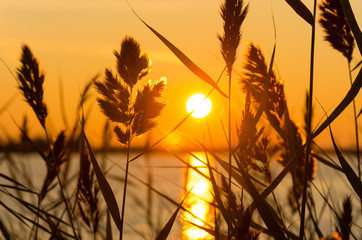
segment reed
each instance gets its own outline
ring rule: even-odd
[[[162,79],[153,83],[150,81],[142,85],[138,89],[135,97],[132,96],[135,85],[150,71],[150,62],[148,57],[145,53],[141,53],[140,45],[131,37],[126,37],[122,42],[120,52],[115,51],[114,54],[116,58],[117,73],[119,74],[120,79],[116,76],[108,69],[106,69],[104,82],[94,81],[95,87],[102,96],[97,99],[100,107],[103,112],[113,124],[113,130],[116,135],[119,142],[123,144],[127,145],[127,157],[123,195],[120,237],[122,240],[124,218],[126,195],[127,193],[128,173],[130,158],[131,141],[135,137],[145,133],[156,126],[155,118],[160,115],[161,111],[166,105],[159,100],[166,85],[166,80]]]
[[[204,152],[205,160],[179,144],[174,145],[180,149],[181,154],[168,149],[183,165],[209,181],[212,188],[213,201],[200,200],[214,209],[214,222],[207,223],[199,218],[185,205],[187,198],[194,194],[189,189],[178,202],[169,196],[169,192],[157,189],[157,182],[151,173],[152,155],[147,160],[148,174],[145,180],[129,171],[130,164],[159,144],[181,127],[191,114],[186,115],[166,135],[154,140],[149,137],[143,151],[132,159],[134,139],[157,127],[157,119],[166,105],[161,99],[166,87],[166,79],[144,81],[151,68],[149,58],[135,39],[129,36],[124,37],[119,50],[114,51],[116,69],[106,68],[103,76],[100,80],[97,75],[87,83],[80,95],[76,113],[78,118],[71,127],[65,115],[64,106],[60,109],[66,128],[58,133],[53,141],[49,136],[46,125],[48,113],[43,86],[45,75],[39,68],[39,60],[34,57],[29,47],[23,45],[20,65],[15,76],[22,95],[37,117],[45,133],[45,143],[43,147],[29,135],[30,124],[25,116],[19,128],[21,134],[19,140],[23,152],[20,160],[15,160],[9,146],[1,145],[8,173],[0,173],[1,208],[12,218],[10,224],[0,217],[0,239],[25,239],[111,239],[115,232],[119,231],[121,239],[125,238],[126,227],[143,239],[169,239],[181,210],[200,221],[194,223],[181,219],[207,233],[213,239],[343,239],[360,239],[360,212],[354,210],[354,200],[362,201],[362,187],[359,154],[358,125],[355,99],[362,85],[361,69],[353,81],[350,67],[355,42],[359,47],[362,36],[348,3],[336,0],[323,0],[319,6],[321,13],[319,20],[326,33],[325,39],[347,59],[351,87],[339,104],[314,131],[312,127],[313,109],[313,93],[314,53],[319,51],[314,44],[316,11],[312,12],[299,0],[286,1],[312,30],[310,85],[306,95],[306,106],[304,112],[304,129],[297,124],[290,113],[287,102],[284,84],[273,68],[276,51],[275,45],[269,62],[258,45],[249,40],[242,66],[237,66],[236,61],[242,33],[241,28],[249,10],[249,5],[240,0],[225,0],[219,8],[223,23],[223,35],[217,35],[225,67],[216,82],[172,43],[137,15],[142,22],[188,69],[211,87],[210,94],[215,90],[222,96],[229,98],[228,132],[225,132],[228,155],[213,150],[192,136],[182,135],[183,139],[191,142]],[[330,124],[341,115],[352,101],[354,106],[355,135],[357,147],[358,168],[350,163],[339,149]],[[91,146],[86,126],[89,116],[85,110],[86,104],[92,97],[90,90],[92,86],[96,89],[99,108],[107,118],[103,133],[102,162]],[[331,187],[324,189],[325,184],[316,172],[317,164],[337,173],[342,173],[350,190],[342,202],[338,196],[330,195]],[[245,95],[245,101],[240,106],[240,119],[235,124],[231,121],[231,103],[232,77],[236,71],[240,72],[238,87]],[[40,185],[34,182],[23,162],[27,160],[26,149],[32,150],[43,161],[45,172]],[[335,157],[323,156],[313,138],[329,127]],[[160,228],[152,217],[156,211],[153,207],[159,199],[174,207]],[[126,151],[121,153],[126,159],[124,163],[111,160],[107,157],[112,132]],[[335,231],[327,232],[322,228],[321,215],[326,214],[324,208],[329,210]],[[147,229],[139,229],[124,217],[127,210],[143,221]],[[226,69],[229,90],[228,96],[217,86]],[[282,188],[288,175],[291,180],[285,196],[276,195],[276,188]],[[145,187],[147,199],[143,200],[129,190],[138,191],[136,183]],[[122,207],[119,208],[114,187],[123,184]],[[195,167],[185,160],[185,156],[199,159],[205,165]],[[116,167],[122,170],[121,174],[114,176],[109,172]],[[275,174],[270,169],[275,162],[281,170]],[[68,170],[77,165],[77,174],[71,175]],[[0,112],[6,111],[11,101],[5,103]],[[319,209],[317,196],[321,198],[324,205]],[[139,208],[126,204],[126,197]],[[13,225],[25,230],[18,233]],[[322,181],[322,187],[318,187],[316,179]],[[340,210],[334,205],[343,202]],[[232,124],[236,125],[236,132],[232,131]],[[79,155],[71,154],[75,148]],[[238,136],[233,141],[232,134]]]

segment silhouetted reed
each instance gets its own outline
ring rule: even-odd
[[[347,58],[348,62],[351,62],[354,45],[354,38],[349,26],[346,20],[341,4],[339,0],[323,0],[319,7],[321,11],[321,16],[319,20],[324,29],[326,33],[325,40],[329,42],[332,46],[332,47],[340,52]]]
[[[46,159],[47,173],[43,183],[43,185],[40,192],[40,200],[44,199],[48,192],[51,190],[53,181],[60,172],[61,165],[66,161],[68,161],[66,152],[70,150],[65,148],[66,143],[65,142],[65,135],[64,131],[61,131],[55,140],[48,155]]]
[[[45,103],[43,99],[43,84],[45,76],[43,72],[40,71],[39,67],[39,63],[37,59],[33,55],[30,49],[27,45],[23,45],[22,52],[21,60],[22,66],[17,69],[17,73],[19,88],[22,92],[25,98],[28,103],[32,108],[40,122],[43,128],[45,128],[45,123],[47,115],[47,108]]]
[[[233,65],[236,59],[237,54],[237,50],[241,39],[241,26],[245,19],[248,11],[248,5],[244,6],[243,0],[225,0],[220,8],[221,13],[220,13],[223,20],[223,25],[224,32],[223,36],[217,35],[221,45],[221,52],[227,67],[228,74],[231,75],[232,69],[233,69]]]
[[[105,72],[105,78],[103,82],[98,81],[94,81],[94,85],[101,95],[97,100],[103,113],[108,117],[110,121],[114,123],[113,129],[116,134],[118,139],[122,144],[126,144],[132,141],[133,137],[143,134],[156,126],[155,118],[160,115],[161,111],[166,105],[159,101],[167,82],[163,79],[153,82],[149,81],[137,90],[136,98],[132,100],[133,87],[150,71],[150,63],[147,55],[140,52],[140,46],[133,38],[128,37],[123,40],[120,52],[114,52],[117,60],[117,72],[121,78],[119,78],[108,69]]]
[[[98,225],[100,220],[101,214],[98,201],[99,195],[99,187],[97,183],[94,175],[94,171],[91,167],[91,164],[88,153],[84,146],[84,143],[80,143],[83,145],[80,151],[80,164],[76,192],[77,199],[76,202],[77,211],[83,222],[87,225],[94,236],[98,230]]]
[[[140,45],[131,37],[126,37],[122,42],[120,52],[115,51],[117,71],[120,77],[114,74],[107,68],[105,72],[105,78],[103,82],[98,81],[94,81],[95,87],[101,95],[97,100],[102,111],[114,125],[113,130],[117,136],[119,142],[127,145],[127,157],[122,207],[121,215],[122,213],[120,232],[122,240],[122,232],[123,228],[128,175],[130,143],[134,137],[143,134],[156,126],[155,118],[160,115],[161,111],[166,105],[160,101],[162,93],[166,86],[166,79],[161,79],[154,82],[149,81],[139,86],[135,97],[133,96],[134,88],[150,70],[150,61],[147,54],[141,52]]]
[[[244,205],[242,196],[237,198],[234,192],[228,190],[231,188],[228,186],[228,182],[226,181],[225,177],[221,176],[222,184],[222,192],[225,197],[225,205],[230,211],[230,216],[233,223],[234,229],[234,235],[235,239],[243,239],[254,240],[258,239],[259,235],[261,234],[261,230],[259,231],[255,231],[251,230],[252,217],[253,211],[251,207],[245,208]]]
[[[147,182],[129,173],[131,142],[137,137],[156,127],[158,117],[165,105],[161,100],[162,94],[166,87],[166,79],[143,81],[151,69],[149,57],[141,51],[139,43],[130,36],[123,38],[120,51],[114,51],[116,66],[114,71],[106,67],[103,79],[97,81],[97,76],[88,83],[81,94],[77,110],[78,119],[70,130],[63,111],[63,117],[67,129],[60,131],[54,141],[49,139],[46,127],[47,107],[43,98],[44,93],[43,86],[45,75],[39,68],[39,62],[26,44],[22,49],[21,65],[17,70],[18,85],[27,102],[32,108],[45,131],[47,147],[39,148],[38,143],[29,136],[29,123],[25,117],[20,128],[22,145],[27,144],[45,162],[46,172],[39,187],[29,179],[26,167],[19,168],[8,149],[4,148],[4,158],[9,166],[9,176],[0,172],[0,206],[18,221],[24,232],[18,234],[2,216],[0,222],[0,238],[11,239],[15,237],[23,238],[27,233],[29,239],[47,238],[52,239],[80,239],[92,235],[93,239],[112,238],[111,216],[122,238],[125,218],[128,175],[146,186],[148,196],[145,222],[149,225],[152,235],[161,240],[167,239],[181,209],[193,215],[184,203],[189,191],[179,203],[163,192],[157,190],[150,174]],[[250,8],[241,0],[224,0],[220,12],[223,20],[224,34],[218,36],[229,79],[229,132],[226,136],[228,148],[228,161],[223,159],[223,155],[203,144],[199,144],[205,152],[208,174],[182,161],[211,182],[214,202],[204,201],[215,209],[215,223],[193,224],[217,239],[258,239],[262,234],[277,239],[332,239],[345,240],[351,237],[358,239],[359,224],[352,222],[360,216],[353,215],[352,200],[362,200],[362,183],[351,165],[345,160],[330,131],[334,149],[341,166],[317,154],[308,155],[315,145],[313,139],[335,119],[354,99],[360,89],[362,74],[358,74],[346,96],[315,132],[311,129],[313,113],[311,95],[307,94],[306,108],[304,115],[306,138],[303,131],[290,117],[283,83],[273,71],[275,48],[269,66],[260,48],[249,41],[242,72],[241,84],[245,97],[245,105],[241,107],[241,117],[236,127],[237,143],[235,147],[231,138],[231,82],[241,37],[241,27]],[[121,144],[127,147],[127,156],[123,189],[122,208],[119,212],[117,200],[109,183],[113,179],[103,172],[106,165],[102,163],[100,167],[86,135],[85,123],[89,117],[83,112],[85,103],[91,97],[89,90],[92,84],[98,92],[97,100],[101,110],[108,119],[103,134],[102,152],[107,151],[110,144],[111,128]],[[345,18],[353,17],[338,0],[323,0],[320,6],[322,13],[320,21],[327,35],[326,40],[346,57],[350,69],[355,38],[357,43],[361,36],[353,35]],[[322,193],[315,184],[317,160],[324,164],[332,171],[339,171],[345,175],[354,192],[344,199],[342,210],[338,211],[329,202],[339,197],[326,193]],[[169,41],[141,19],[146,26],[180,59],[183,64],[222,95],[226,96],[213,80]],[[152,205],[156,198],[151,197],[153,191],[177,208],[158,234],[152,218]],[[313,195],[316,190],[334,215],[335,232],[326,235],[319,226],[322,222]],[[312,28],[313,35],[315,28],[313,15],[301,1],[286,1]],[[291,186],[288,196],[277,196],[274,191],[284,181],[287,174],[291,175]],[[79,172],[74,175],[69,174],[72,159],[78,160]],[[281,170],[274,175],[271,170],[272,161],[279,163]],[[147,146],[141,155],[164,140],[167,136]],[[139,207],[146,208],[137,195],[132,202]],[[173,132],[187,120],[187,116],[169,132]],[[70,152],[79,148],[79,157],[73,158]],[[13,208],[5,201],[5,197],[18,204]],[[149,238],[130,226],[140,237]],[[61,198],[57,197],[55,189],[60,190]],[[182,147],[187,155],[196,156]],[[221,181],[217,181],[214,175],[221,175]],[[66,193],[71,190],[73,195],[68,198]],[[282,199],[290,205],[280,205]],[[313,67],[310,71],[313,86]],[[304,212],[306,212],[306,223],[304,226]],[[310,54],[314,54],[313,43]],[[67,211],[68,219],[63,216]],[[358,153],[358,135],[356,135]],[[99,191],[104,195],[101,199]],[[213,156],[213,161],[207,156]]]
[[[351,63],[354,46],[355,39],[349,26],[342,8],[341,2],[338,0],[323,0],[319,7],[321,11],[321,17],[319,21],[323,28],[326,33],[325,40],[329,42],[333,48],[342,53],[346,58],[348,62],[349,79],[351,86],[353,82],[352,77]],[[361,180],[361,166],[359,148],[359,139],[357,115],[356,104],[354,98],[353,101],[354,125],[355,130],[356,146],[356,152],[358,160],[358,175]],[[361,210],[362,208],[362,202],[361,204]]]
[[[352,213],[352,202],[351,197],[346,197],[343,201],[343,209],[341,212],[341,214],[336,216],[338,225],[336,227],[338,232],[343,240],[350,240],[351,228],[353,222]]]
[[[293,186],[291,190],[293,196],[297,204],[301,197],[303,189],[305,149],[304,151],[303,141],[299,130],[295,123],[290,119],[284,91],[284,86],[281,80],[278,81],[273,71],[270,80],[267,77],[268,68],[263,54],[259,47],[250,42],[246,57],[246,62],[244,66],[245,71],[241,80],[242,85],[245,92],[253,97],[257,103],[261,102],[262,96],[265,89],[266,81],[271,81],[268,93],[268,100],[264,110],[266,118],[272,127],[278,134],[281,140],[279,144],[280,148],[279,152],[280,156],[278,162],[285,166],[291,161],[296,161],[296,165],[291,171],[293,182]],[[309,167],[311,168],[308,175],[308,181],[314,180],[314,173],[316,169],[316,161],[314,158],[310,158]],[[293,209],[297,209],[295,203]]]

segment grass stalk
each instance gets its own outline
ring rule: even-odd
[[[315,28],[316,12],[317,2],[318,1],[314,0],[313,13],[314,21],[313,21],[311,37],[311,48],[310,71],[309,95],[307,114],[307,130],[306,151],[304,169],[304,173],[303,190],[301,210],[299,239],[304,240],[305,211],[306,207],[307,193],[308,178],[309,170],[309,161],[311,148],[312,138],[311,126],[312,120],[312,108],[313,92],[314,70],[314,61],[315,39]]]
[[[63,185],[59,176],[59,174],[56,170],[56,177],[60,188],[60,192],[64,202],[69,219],[75,239],[78,239],[76,231],[74,227],[72,216],[69,204],[68,199],[65,192],[64,185]],[[50,153],[51,159],[51,161],[54,161],[53,165],[57,164],[55,162],[55,157],[52,149],[50,143],[48,131],[46,129],[44,125],[45,136],[46,134],[46,139]]]
[[[122,208],[121,213],[121,223],[120,236],[120,240],[122,240],[123,236],[124,217],[125,209],[125,205],[127,189],[128,176],[130,155],[130,140],[127,144],[127,159],[125,172],[125,176],[123,194]]]
[[[229,108],[228,115],[228,139],[229,137],[228,145],[229,151],[228,155],[229,171],[228,170],[229,178],[229,186],[228,191],[229,197],[231,194],[231,190],[232,182],[231,178],[232,178],[231,174],[232,170],[232,151],[233,151],[231,143],[232,138],[231,127],[231,116],[232,118],[231,109],[231,98],[232,80],[231,82],[232,77],[231,70],[228,75],[229,78],[228,83],[229,87],[228,96],[229,96],[228,101],[228,110]],[[232,230],[228,229],[228,239],[231,239],[231,231]],[[228,211],[230,212],[230,205]]]
[[[354,122],[355,131],[356,145],[356,150],[358,165],[358,176],[360,180],[361,178],[361,164],[360,160],[359,143],[358,125],[357,119],[357,115],[356,108],[355,99],[353,99],[352,104],[353,102],[353,106]],[[351,66],[349,61],[347,61],[348,63],[348,68],[350,84],[352,86],[353,81],[352,79],[351,70]]]

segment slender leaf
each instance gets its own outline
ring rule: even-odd
[[[0,218],[0,231],[6,240],[11,240],[10,234],[9,233],[5,225],[4,225],[2,220]]]
[[[361,200],[362,198],[362,183],[351,167],[345,159],[339,149],[335,142],[332,132],[331,128],[328,129],[330,129],[330,133],[334,148],[340,163],[342,167],[343,171],[354,190],[358,195]]]
[[[11,178],[1,173],[0,172],[0,177],[5,179],[23,188],[19,188],[19,190],[26,191],[30,193],[32,193],[37,194],[37,193],[28,188],[22,184]]]
[[[358,25],[352,10],[349,0],[340,0],[344,14],[349,25],[352,31],[356,41],[358,47],[360,52],[361,55],[362,53],[362,34],[360,29]]]
[[[199,67],[181,51],[174,45],[158,32],[153,28],[146,23],[133,9],[127,1],[128,4],[133,12],[141,22],[159,38],[175,55],[186,67],[202,80],[211,86],[215,89],[223,96],[227,98],[228,97],[218,86],[206,72],[205,72]]]
[[[88,147],[92,164],[102,193],[107,205],[113,219],[116,225],[119,230],[121,229],[122,221],[120,217],[120,214],[117,202],[112,190],[101,169],[96,159],[92,149],[86,136],[84,132],[84,129],[82,129],[84,138]]]
[[[31,219],[20,213],[15,211],[6,205],[4,202],[0,201],[0,205],[4,207],[6,209],[14,216],[18,219],[26,226],[29,228],[31,227],[23,220],[25,220],[29,222],[38,227],[44,231],[50,234],[52,234],[52,232],[42,225]],[[69,237],[75,239],[75,237],[71,235],[70,234],[60,230],[61,233],[68,236]],[[54,237],[58,237],[57,235]]]
[[[210,179],[210,180],[212,184],[216,202],[217,202],[218,206],[218,207],[226,222],[228,226],[228,229],[230,229],[232,233],[234,230],[232,223],[230,214],[226,209],[223,204],[221,197],[221,195],[219,192],[215,178],[213,172],[209,159],[207,156],[206,151],[205,151],[207,162],[207,166],[209,171]]]
[[[248,175],[245,171],[241,169],[243,179],[249,190],[251,195],[254,200],[257,209],[264,222],[270,231],[272,235],[275,239],[281,240],[286,239],[285,235],[284,235],[283,231],[274,217],[271,211],[271,210],[262,197],[263,196],[260,196],[255,187],[251,181]]]
[[[308,8],[304,5],[302,1],[298,0],[285,0],[293,9],[296,13],[312,26],[314,25],[314,19],[312,14]]]
[[[330,167],[336,170],[343,172],[343,169],[335,164],[326,159],[319,155],[314,153],[311,153],[311,157],[312,156],[322,163],[322,164],[326,164],[325,165]]]
[[[197,181],[186,194],[171,217],[167,223],[163,228],[156,238],[156,240],[166,240],[170,232],[176,218],[179,210],[180,210],[181,207],[182,209],[182,205],[184,201],[192,190],[193,188],[197,183]]]
[[[107,215],[106,230],[106,238],[104,239],[108,240],[112,240],[113,239],[112,234],[112,228],[110,218],[110,214],[108,210],[107,211]]]
[[[358,112],[357,119],[362,113],[362,107],[359,113]]]
[[[175,220],[179,210],[183,202],[177,207],[177,208],[167,223],[163,228],[156,238],[156,240],[166,240],[170,232]]]
[[[350,89],[344,98],[331,114],[312,135],[312,139],[316,137],[340,115],[344,110],[353,100],[357,95],[359,92],[362,85],[362,69],[361,69],[358,74]]]

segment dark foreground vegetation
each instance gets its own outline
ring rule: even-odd
[[[232,140],[231,111],[225,133],[228,155],[220,155],[203,144],[199,146],[205,153],[204,168],[208,169],[208,175],[184,161],[186,167],[192,168],[210,181],[214,200],[206,203],[212,207],[213,221],[194,225],[207,232],[210,239],[256,239],[270,237],[276,239],[362,239],[362,188],[358,128],[359,111],[355,99],[362,85],[362,69],[358,66],[350,66],[354,49],[362,53],[362,35],[348,0],[323,0],[319,6],[315,0],[313,14],[298,0],[285,1],[295,10],[295,17],[301,17],[311,28],[310,69],[310,85],[306,95],[304,128],[299,128],[290,116],[283,85],[273,70],[276,45],[268,62],[258,44],[250,42],[245,57],[245,63],[240,70],[234,66],[241,37],[241,28],[249,9],[242,0],[227,0],[222,3],[220,12],[224,25],[224,32],[217,36],[220,42],[221,53],[225,62],[225,68],[221,75],[226,75],[229,85],[228,93],[223,92],[212,78],[191,61],[185,54],[140,18],[147,28],[167,46],[189,70],[211,86],[212,90],[228,99],[229,109],[231,109],[231,87],[235,81],[245,94],[245,105],[240,107],[242,112],[236,139]],[[92,79],[81,94],[77,111],[77,120],[72,126],[58,133],[55,139],[50,139],[46,125],[48,109],[43,97],[45,76],[39,67],[39,63],[28,46],[23,46],[20,65],[15,74],[19,89],[37,117],[44,131],[44,139],[42,143],[28,137],[26,120],[19,128],[22,134],[23,151],[33,151],[42,159],[47,173],[38,186],[28,176],[26,167],[15,158],[9,148],[3,147],[1,162],[7,164],[8,171],[0,174],[1,208],[0,231],[2,239],[101,239],[124,238],[124,226],[130,227],[124,214],[127,209],[126,198],[132,190],[128,179],[131,174],[129,167],[133,162],[163,141],[167,136],[149,144],[138,156],[131,158],[132,140],[156,127],[156,120],[165,106],[162,95],[167,83],[162,79],[148,83],[144,79],[150,69],[150,61],[136,40],[128,36],[122,40],[120,49],[114,52],[116,61],[115,68],[106,68],[103,76]],[[315,128],[312,124],[314,51],[315,25],[318,19],[325,30],[326,40],[346,58],[351,86],[338,106]],[[104,132],[103,150],[107,150],[109,134],[114,134],[123,148],[125,156],[120,179],[111,178],[90,145],[85,128],[88,118],[83,108],[84,103],[91,97],[89,91],[93,86],[97,91],[97,99],[100,109],[108,119]],[[356,146],[354,150],[357,166],[344,156],[335,142],[330,125],[350,104],[353,108]],[[153,187],[150,176],[148,182],[142,182],[150,193],[154,192],[174,205],[174,211],[158,230],[151,216],[143,220],[152,231],[146,237],[142,229],[133,229],[134,233],[145,238],[167,239],[180,212],[191,211],[183,205],[190,192],[186,192],[183,198],[176,202]],[[314,172],[319,164],[343,174],[352,188],[347,196],[334,196],[316,186],[313,182],[318,176]],[[333,158],[323,154],[313,139],[324,131],[329,131],[334,151]],[[333,215],[335,232],[322,232],[320,216],[325,209],[330,209]],[[291,176],[292,184],[286,196],[276,196],[275,189],[285,180],[286,176]],[[281,166],[281,171],[272,177],[270,166],[273,160]],[[112,182],[122,187],[122,200],[115,197]],[[68,175],[71,162],[77,161],[77,176]],[[315,192],[324,200],[323,209],[316,209]],[[144,207],[147,214],[151,215],[152,201],[148,198]],[[169,132],[174,132],[189,117],[191,113]],[[280,198],[287,198],[288,205],[280,205]],[[235,79],[235,71],[241,71],[242,79]],[[71,158],[75,148],[79,157]],[[352,80],[352,71],[359,71]],[[317,5],[322,15],[316,14]],[[114,236],[115,227],[120,236]]]

